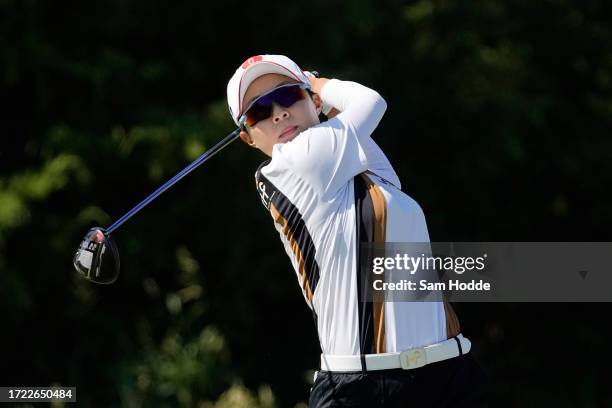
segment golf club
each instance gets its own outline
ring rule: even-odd
[[[110,234],[148,204],[173,185],[232,142],[238,138],[244,121],[244,117],[240,119],[239,127],[203,154],[165,183],[154,192],[116,221],[109,228],[95,227],[90,229],[82,240],[73,257],[73,265],[80,276],[95,283],[106,284],[113,283],[118,277],[120,265],[119,252]]]

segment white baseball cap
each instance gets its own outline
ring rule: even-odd
[[[242,104],[244,96],[249,85],[257,78],[263,75],[271,73],[281,74],[294,79],[300,83],[303,83],[310,87],[310,83],[306,74],[301,70],[297,64],[287,57],[282,55],[266,55],[253,56],[245,60],[238,68],[228,83],[227,88],[227,98],[231,117],[238,126],[243,107]]]

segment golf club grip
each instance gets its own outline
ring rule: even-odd
[[[196,168],[239,137],[240,132],[240,128],[237,128],[214,146],[208,150],[156,190],[110,226],[106,230],[109,235],[111,233],[135,214],[157,197]]]

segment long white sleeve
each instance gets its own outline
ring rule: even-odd
[[[333,120],[337,119],[350,124],[355,128],[356,136],[361,139],[371,135],[378,125],[386,109],[387,105],[385,101],[378,92],[352,81],[341,81],[336,79],[332,79],[324,85],[321,91],[321,97],[324,103],[330,105],[340,112]]]

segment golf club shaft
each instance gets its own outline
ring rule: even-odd
[[[208,150],[177,174],[165,183],[154,192],[133,208],[110,226],[106,231],[109,235],[111,233],[126,221],[157,197],[196,168],[239,137],[240,128],[238,128]]]

